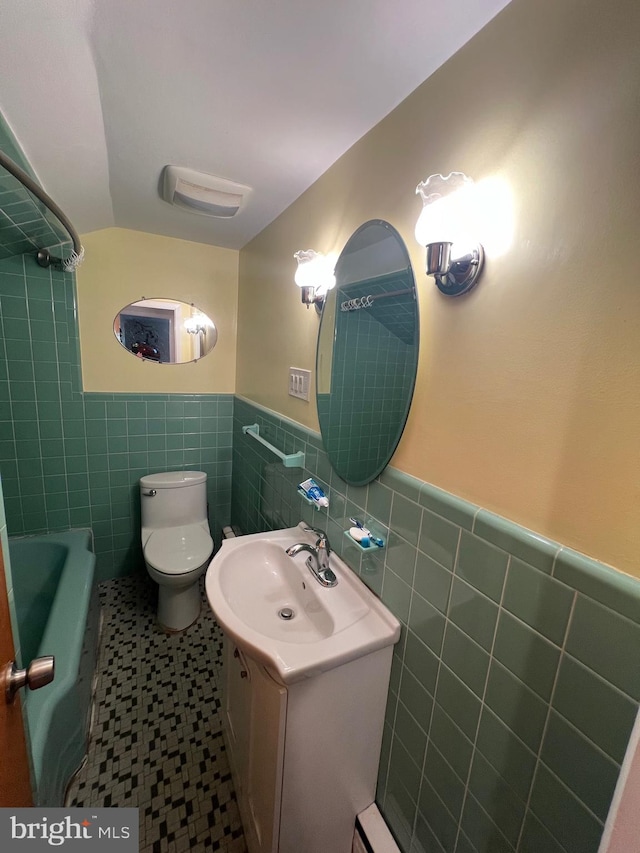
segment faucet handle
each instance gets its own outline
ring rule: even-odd
[[[316,543],[316,547],[323,547],[330,553],[331,550],[327,534],[324,530],[310,526],[303,529],[308,532],[312,532],[316,533],[320,537]]]

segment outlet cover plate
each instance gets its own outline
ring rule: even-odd
[[[288,393],[290,396],[309,401],[311,372],[309,370],[293,367],[289,367],[289,378]]]

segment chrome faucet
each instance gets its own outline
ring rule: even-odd
[[[306,565],[319,583],[326,587],[333,587],[338,584],[338,579],[329,565],[331,550],[327,535],[323,530],[310,527],[306,527],[304,531],[317,533],[318,537],[315,546],[305,543],[297,543],[286,549],[286,555],[293,557],[304,550],[310,554],[306,561]]]

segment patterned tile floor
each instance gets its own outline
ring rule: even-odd
[[[173,853],[215,851],[222,853],[247,853],[221,729],[220,706],[222,636],[205,600],[199,622],[180,635],[167,635],[155,625],[156,589],[147,576],[112,580],[99,585],[103,616],[94,717],[87,760],[70,785],[66,802],[67,806],[139,807],[141,853]]]

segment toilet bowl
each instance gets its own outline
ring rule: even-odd
[[[141,518],[142,522],[141,537],[145,562],[149,575],[159,586],[157,619],[162,628],[171,631],[182,631],[195,622],[200,614],[201,602],[199,579],[209,563],[213,550],[207,517],[206,480],[208,476],[203,472],[191,471],[180,471],[145,475],[140,481]]]

